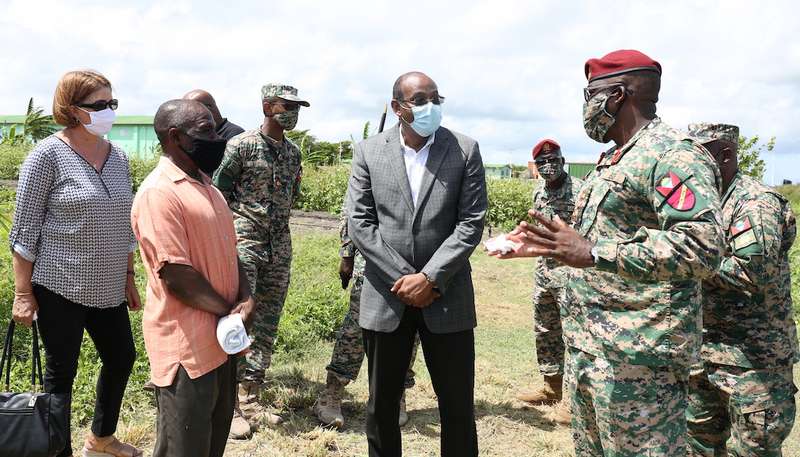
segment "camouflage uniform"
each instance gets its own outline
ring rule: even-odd
[[[684,456],[686,437],[686,390],[689,367],[697,361],[701,340],[701,280],[712,275],[718,268],[723,238],[719,222],[719,172],[708,152],[656,118],[636,133],[624,146],[603,153],[594,171],[589,174],[576,200],[574,227],[582,235],[594,243],[595,268],[570,269],[562,314],[562,326],[569,353],[567,375],[570,385],[573,434],[577,456]]]
[[[564,270],[569,268],[550,258],[541,258],[537,263],[534,279],[533,299],[534,317],[534,330],[536,345],[536,353],[539,370],[543,376],[552,376],[563,375],[565,350],[563,340],[559,304],[565,283]],[[564,221],[571,222],[575,199],[582,181],[567,174],[564,181],[557,189],[548,189],[543,181],[533,192],[533,204],[532,208],[552,218],[557,215]]]
[[[302,170],[300,150],[286,137],[281,143],[273,140],[257,129],[244,132],[228,141],[225,156],[213,179],[215,185],[221,190],[234,214],[234,221],[238,239],[238,248],[240,260],[246,272],[256,305],[255,314],[250,332],[253,339],[251,350],[239,365],[239,380],[262,382],[266,371],[270,364],[272,351],[281,313],[289,285],[292,248],[289,224],[290,211],[299,194]]]
[[[348,312],[338,330],[330,363],[326,368],[330,374],[336,378],[342,386],[346,385],[357,378],[365,356],[362,328],[358,325],[360,306],[360,298],[364,275],[365,260],[350,239],[347,230],[347,215],[343,206],[340,227],[341,248],[339,253],[342,258],[349,257],[354,259],[354,265]],[[417,336],[414,346],[410,365],[406,375],[405,388],[413,387],[415,383],[415,374],[412,368],[415,361],[419,340]]]
[[[792,305],[789,252],[796,235],[795,217],[786,199],[777,192],[745,175],[737,174],[722,199],[722,227],[726,229],[727,249],[717,275],[704,282],[702,363],[693,368],[690,379],[688,418],[690,455],[703,456],[731,455],[738,456],[781,456],[781,446],[793,427],[795,416],[795,387],[792,377],[792,366],[798,359],[798,345]],[[709,134],[724,126],[701,124],[690,126],[692,135]],[[715,138],[738,141],[738,128],[725,138],[720,131]]]

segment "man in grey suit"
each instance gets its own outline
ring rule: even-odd
[[[367,407],[367,433],[370,457],[398,457],[402,455],[400,430],[397,420],[405,373],[409,365],[415,333],[419,333],[426,362],[438,400],[441,420],[441,456],[478,456],[477,438],[474,414],[474,329],[477,324],[469,257],[480,241],[487,207],[485,176],[477,141],[440,126],[442,98],[434,81],[420,71],[401,75],[394,84],[392,106],[400,123],[388,131],[369,138],[355,146],[348,196],[350,236],[366,260],[365,277],[361,298],[360,324],[363,329],[368,365],[370,398]]]

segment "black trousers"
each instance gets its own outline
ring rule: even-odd
[[[478,455],[477,435],[474,414],[474,365],[475,359],[473,330],[444,334],[433,334],[426,326],[420,309],[407,307],[398,328],[392,332],[378,332],[364,329],[363,334],[368,361],[369,383],[369,394],[366,430],[370,457],[402,457],[402,446],[400,428],[398,422],[399,404],[404,388],[405,374],[409,366],[415,334],[419,334],[426,363],[438,401],[441,423],[441,457],[470,457]]]
[[[136,356],[126,303],[108,308],[92,308],[71,301],[40,285],[34,285],[33,291],[39,306],[38,315],[38,324],[46,352],[44,388],[47,393],[70,393],[70,404],[73,383],[76,376],[84,330],[88,332],[94,343],[102,363],[96,386],[96,396],[92,432],[99,437],[106,437],[115,433],[125,390]],[[58,457],[72,456],[71,440],[68,435],[67,445]]]
[[[232,420],[236,390],[236,358],[231,356],[223,365],[195,379],[191,379],[184,368],[180,366],[171,386],[156,388],[156,398],[158,407],[157,434],[153,457],[223,457]]]

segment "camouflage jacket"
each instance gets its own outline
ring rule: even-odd
[[[578,194],[582,181],[567,174],[562,184],[556,189],[548,189],[543,180],[534,191],[532,199],[533,203],[532,208],[552,218],[556,215],[567,223],[571,222],[575,202],[575,198]],[[563,272],[567,267],[552,258],[541,258],[537,263],[535,278],[537,286],[545,288],[554,287],[564,287],[564,276]]]
[[[595,267],[570,270],[564,310],[562,314],[565,341],[568,345],[600,357],[635,364],[685,369],[698,360],[701,343],[701,281],[713,275],[719,266],[723,242],[718,191],[720,180],[718,168],[707,151],[656,118],[620,148],[606,151],[593,171],[589,173],[576,200],[574,227],[584,236],[593,242],[598,259]]]
[[[299,194],[302,171],[300,150],[287,138],[279,143],[265,136],[259,128],[243,132],[229,140],[223,160],[213,177],[214,184],[224,195],[235,217],[247,219],[265,236],[288,235],[290,211]]]
[[[703,306],[704,332],[702,358],[713,363],[750,368],[770,368],[790,366],[798,359],[798,344],[792,304],[789,251],[796,237],[796,221],[788,201],[779,193],[747,176],[739,174],[734,179],[722,200],[722,216],[727,242],[726,252],[717,275],[704,282],[705,301]]]
[[[364,275],[365,260],[358,249],[353,243],[349,236],[348,230],[346,204],[345,202],[342,207],[339,231],[340,233],[340,242],[341,244],[339,252],[340,257],[354,257],[353,281]]]

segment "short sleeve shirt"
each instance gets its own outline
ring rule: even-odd
[[[224,198],[204,174],[200,182],[190,177],[167,158],[162,158],[156,168],[143,182],[135,198],[131,216],[132,226],[138,240],[148,279],[146,299],[143,318],[143,334],[150,363],[152,383],[161,387],[171,385],[180,364],[193,380],[215,369],[228,359],[216,338],[217,316],[187,305],[168,291],[159,273],[166,263],[189,265],[201,274],[222,298],[232,304],[237,297],[239,284],[236,238],[232,216]]]

